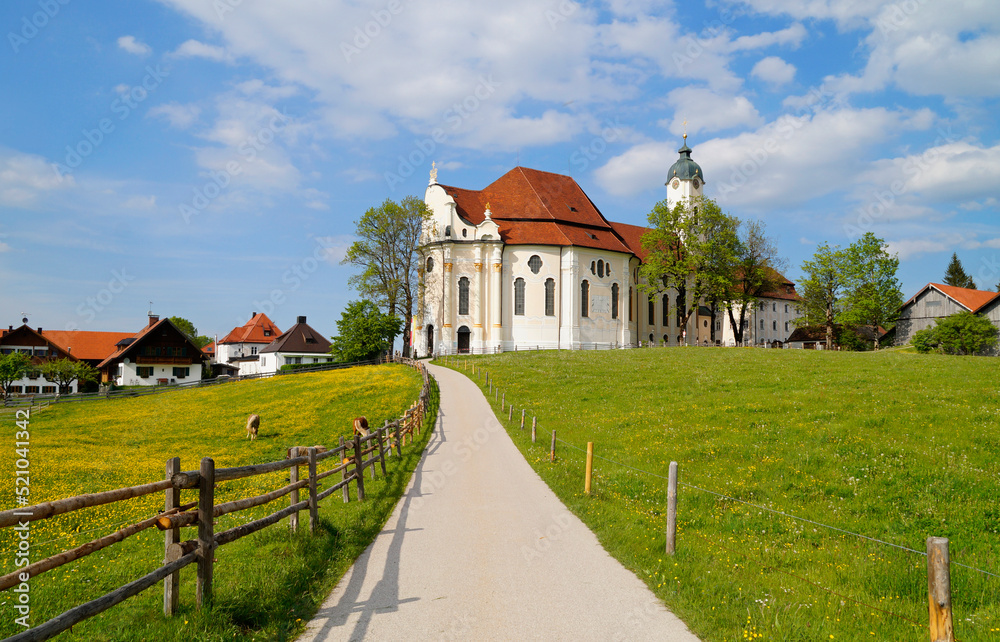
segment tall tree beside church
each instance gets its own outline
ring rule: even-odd
[[[812,260],[803,262],[801,269],[805,276],[800,284],[804,316],[795,322],[799,325],[814,326],[824,326],[826,330],[826,349],[833,349],[834,323],[838,313],[841,296],[846,286],[845,273],[845,254],[838,246],[830,247],[827,243],[820,244]]]
[[[869,232],[845,250],[844,275],[844,299],[838,321],[849,327],[870,326],[892,329],[903,301],[901,285],[896,275],[899,264],[898,255],[890,254],[884,240]]]
[[[679,320],[680,328],[684,328],[701,300],[720,301],[732,289],[734,268],[739,243],[737,233],[738,221],[722,211],[715,202],[709,199],[694,199],[680,202],[671,208],[666,200],[656,203],[648,218],[650,229],[642,236],[642,246],[649,253],[639,271],[645,282],[638,286],[640,291],[648,295],[672,289],[685,294],[684,311]]]
[[[759,220],[747,220],[740,223],[739,241],[736,250],[733,286],[726,294],[723,300],[736,343],[742,343],[744,339],[744,323],[751,310],[763,293],[776,290],[778,286],[778,271],[785,269],[785,261],[779,256],[775,242],[766,235],[765,224]]]
[[[423,201],[415,196],[407,196],[399,204],[387,198],[379,207],[368,209],[357,222],[355,233],[359,239],[352,244],[342,262],[360,268],[361,272],[351,277],[349,283],[366,299],[371,300],[404,323],[403,351],[409,353],[411,318],[418,291],[418,269],[419,258],[417,251],[422,223],[430,215]]]
[[[961,262],[957,257],[957,253],[953,253],[950,263],[947,267],[944,279],[944,284],[961,288],[976,289],[976,285],[973,277],[966,272]]]

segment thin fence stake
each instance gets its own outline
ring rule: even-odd
[[[928,537],[926,544],[927,550],[929,616],[930,638],[931,642],[954,642],[954,637],[951,602],[949,540],[941,537]]]
[[[592,486],[593,459],[594,451],[593,442],[588,442],[587,447],[586,467],[585,486],[585,494],[590,495]]]
[[[215,468],[213,459],[206,457],[201,460],[200,468],[198,515],[198,555],[196,589],[196,605],[199,610],[203,608],[210,608],[212,596],[212,585],[214,554],[214,502]]]
[[[311,534],[315,533],[318,527],[318,513],[316,468],[317,464],[316,459],[316,447],[308,447],[309,493],[309,529]]]
[[[505,398],[505,392],[504,392],[501,398],[501,412],[503,411],[506,405]]]
[[[556,431],[553,429],[551,438],[550,455],[550,461],[553,462],[555,461],[556,437]]]
[[[291,532],[297,532],[299,521],[299,516],[297,511],[289,515],[289,524]],[[289,476],[289,482],[292,484],[299,482],[299,466],[290,467]],[[296,505],[299,501],[299,491],[296,489],[290,493],[290,505]],[[298,457],[299,447],[291,447],[289,453],[289,457],[293,459]]]
[[[512,404],[508,406],[508,421],[511,421],[512,419],[513,406]]]
[[[532,420],[531,437],[532,443],[536,442],[537,417],[533,416]]]
[[[345,440],[344,436],[340,436],[339,441],[339,447],[341,450],[341,464],[347,463],[347,451],[345,447]],[[349,483],[346,483],[342,486],[343,502],[348,504],[350,500]],[[341,471],[342,475],[342,481],[346,480],[349,474],[346,467]]]
[[[164,578],[164,598],[163,607],[165,616],[172,616],[178,608],[180,575],[179,571]],[[180,528],[176,527],[165,530],[165,548],[164,563],[170,563],[171,545],[180,542]],[[180,507],[180,488],[172,487],[165,490],[165,511]],[[172,479],[173,475],[181,472],[179,456],[168,460],[166,464],[166,479]]]
[[[526,410],[522,409],[520,425],[520,429],[524,431],[525,423],[525,416]]]
[[[674,555],[676,548],[676,517],[677,495],[677,480],[678,466],[677,462],[672,461],[669,466],[668,482],[667,513],[666,548],[666,553],[670,555]]]

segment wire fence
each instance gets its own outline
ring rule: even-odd
[[[859,540],[901,551],[907,554],[928,558],[927,552],[868,535],[741,499],[725,493],[688,483],[677,481],[676,485],[764,512],[855,538]],[[833,590],[805,577],[774,565],[761,563],[761,567],[793,578],[840,599],[898,619],[914,626],[926,627],[926,623],[866,602]],[[552,432],[552,456],[555,461],[554,445],[558,444],[582,454],[634,472],[639,475],[667,482],[668,476],[601,455],[559,437]],[[473,366],[475,374],[480,375],[489,387],[498,394],[492,396],[503,399],[502,404],[506,404],[508,418],[513,417],[513,403],[505,392],[499,397],[500,388],[491,373],[483,368]],[[741,553],[715,539],[708,538],[692,529],[684,532],[702,540],[707,544],[737,555]],[[950,559],[950,564],[989,578],[1000,578],[1000,574]],[[535,433],[541,429],[536,416],[531,416],[532,441],[536,440]],[[449,358],[446,364],[457,368],[457,362]]]

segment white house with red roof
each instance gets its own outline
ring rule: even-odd
[[[431,215],[423,227],[420,247],[422,288],[413,325],[414,348],[419,355],[440,351],[627,346],[649,341],[673,345],[698,340],[699,314],[692,314],[686,328],[677,327],[685,305],[672,291],[650,300],[637,289],[638,269],[645,255],[640,243],[645,228],[608,221],[571,177],[516,166],[484,189],[476,191],[439,184],[435,168],[424,198]],[[702,196],[703,174],[685,143],[668,173],[667,194],[669,204]]]
[[[251,318],[242,326],[235,328],[215,345],[215,361],[219,363],[228,364],[238,367],[240,375],[260,374],[260,351],[271,343],[283,333],[264,313],[253,312]]]
[[[1000,293],[956,287],[937,283],[929,283],[901,307],[895,330],[895,345],[904,345],[910,342],[917,331],[934,326],[936,320],[964,311],[989,318],[994,325],[1000,328]]]
[[[773,275],[776,286],[773,290],[761,293],[754,306],[743,315],[743,327],[742,344],[763,346],[784,345],[795,329],[794,321],[801,317],[800,303],[802,298],[796,293],[794,284],[783,275],[775,271]],[[732,309],[733,319],[730,320],[728,311],[724,310],[716,316],[716,339],[724,346],[737,346],[735,329],[732,322],[739,324],[741,307],[737,305]]]

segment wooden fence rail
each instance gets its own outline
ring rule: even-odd
[[[308,509],[310,533],[318,528],[318,503],[338,490],[343,490],[343,502],[350,502],[349,484],[356,484],[359,500],[364,501],[364,470],[370,468],[373,480],[379,467],[386,477],[386,456],[400,456],[407,437],[412,445],[414,433],[419,435],[430,400],[430,379],[424,364],[404,358],[401,362],[416,369],[422,374],[422,387],[418,398],[401,417],[363,436],[359,433],[331,448],[321,446],[289,448],[285,459],[253,465],[216,469],[213,458],[203,457],[199,470],[181,471],[179,458],[168,459],[164,480],[131,487],[78,496],[0,512],[0,528],[12,527],[20,523],[41,520],[87,508],[131,499],[162,491],[166,494],[164,510],[158,514],[75,548],[36,562],[0,578],[0,592],[21,584],[25,573],[31,579],[45,572],[86,556],[150,528],[157,528],[165,532],[164,564],[152,572],[103,596],[75,607],[44,623],[12,636],[9,640],[20,642],[45,640],[163,581],[164,585],[164,613],[169,616],[176,612],[179,602],[181,569],[191,564],[198,565],[195,597],[198,608],[211,605],[214,550],[276,523],[288,516],[291,530],[297,530],[299,512]],[[289,469],[289,484],[260,495],[215,505],[217,485],[229,481],[268,474]],[[267,516],[218,533],[214,532],[214,520],[220,516],[268,504],[289,495],[290,505]],[[180,527],[198,525],[198,539],[180,541]],[[198,489],[198,501],[181,505],[180,491]],[[319,482],[341,473],[341,480],[322,491]],[[318,473],[318,464],[334,458],[337,465]],[[299,492],[308,489],[308,498],[300,501]]]

